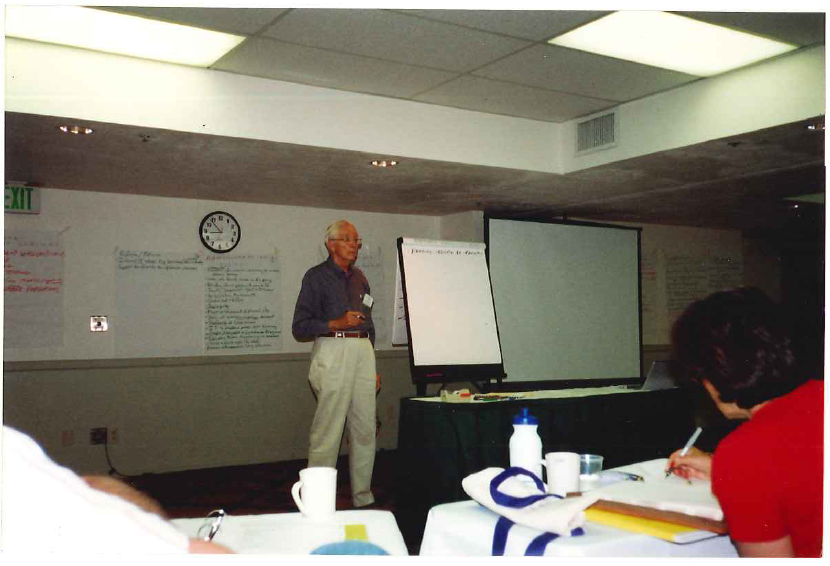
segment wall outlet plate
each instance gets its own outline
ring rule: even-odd
[[[90,316],[90,331],[95,332],[107,332],[108,328],[107,316]]]
[[[94,445],[99,444],[103,444],[107,442],[107,427],[101,427],[99,428],[92,428],[90,431],[90,444]]]

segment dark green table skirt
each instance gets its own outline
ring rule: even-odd
[[[666,456],[684,444],[695,427],[693,403],[688,391],[681,389],[646,392],[641,391],[567,398],[475,403],[449,403],[417,400],[413,398],[401,399],[397,456],[397,517],[405,531],[422,532],[427,512],[437,504],[468,499],[460,484],[463,478],[485,467],[509,467],[509,439],[513,431],[512,418],[524,406],[539,419],[538,433],[543,443],[543,452],[568,451],[603,455],[605,469]]]

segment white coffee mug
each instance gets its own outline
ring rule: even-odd
[[[313,519],[324,519],[331,518],[335,512],[337,469],[328,467],[311,467],[303,469],[299,473],[300,479],[292,487],[291,491],[293,499],[303,516]]]
[[[554,494],[564,497],[569,493],[579,492],[580,457],[579,454],[570,452],[552,452],[546,454],[545,458],[542,462],[546,469],[547,475],[547,493]]]

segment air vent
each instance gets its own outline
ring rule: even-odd
[[[616,124],[616,114],[612,112],[604,115],[591,118],[577,124],[577,153],[581,153],[595,150],[604,149],[615,146],[617,137]]]

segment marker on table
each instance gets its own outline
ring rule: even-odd
[[[678,456],[685,456],[690,448],[692,447],[702,431],[702,427],[697,427],[696,429],[683,448]],[[672,466],[666,471],[665,477],[668,478],[676,467]]]
[[[634,481],[644,481],[644,479],[642,476],[628,472],[618,472],[623,475],[628,479]]]

